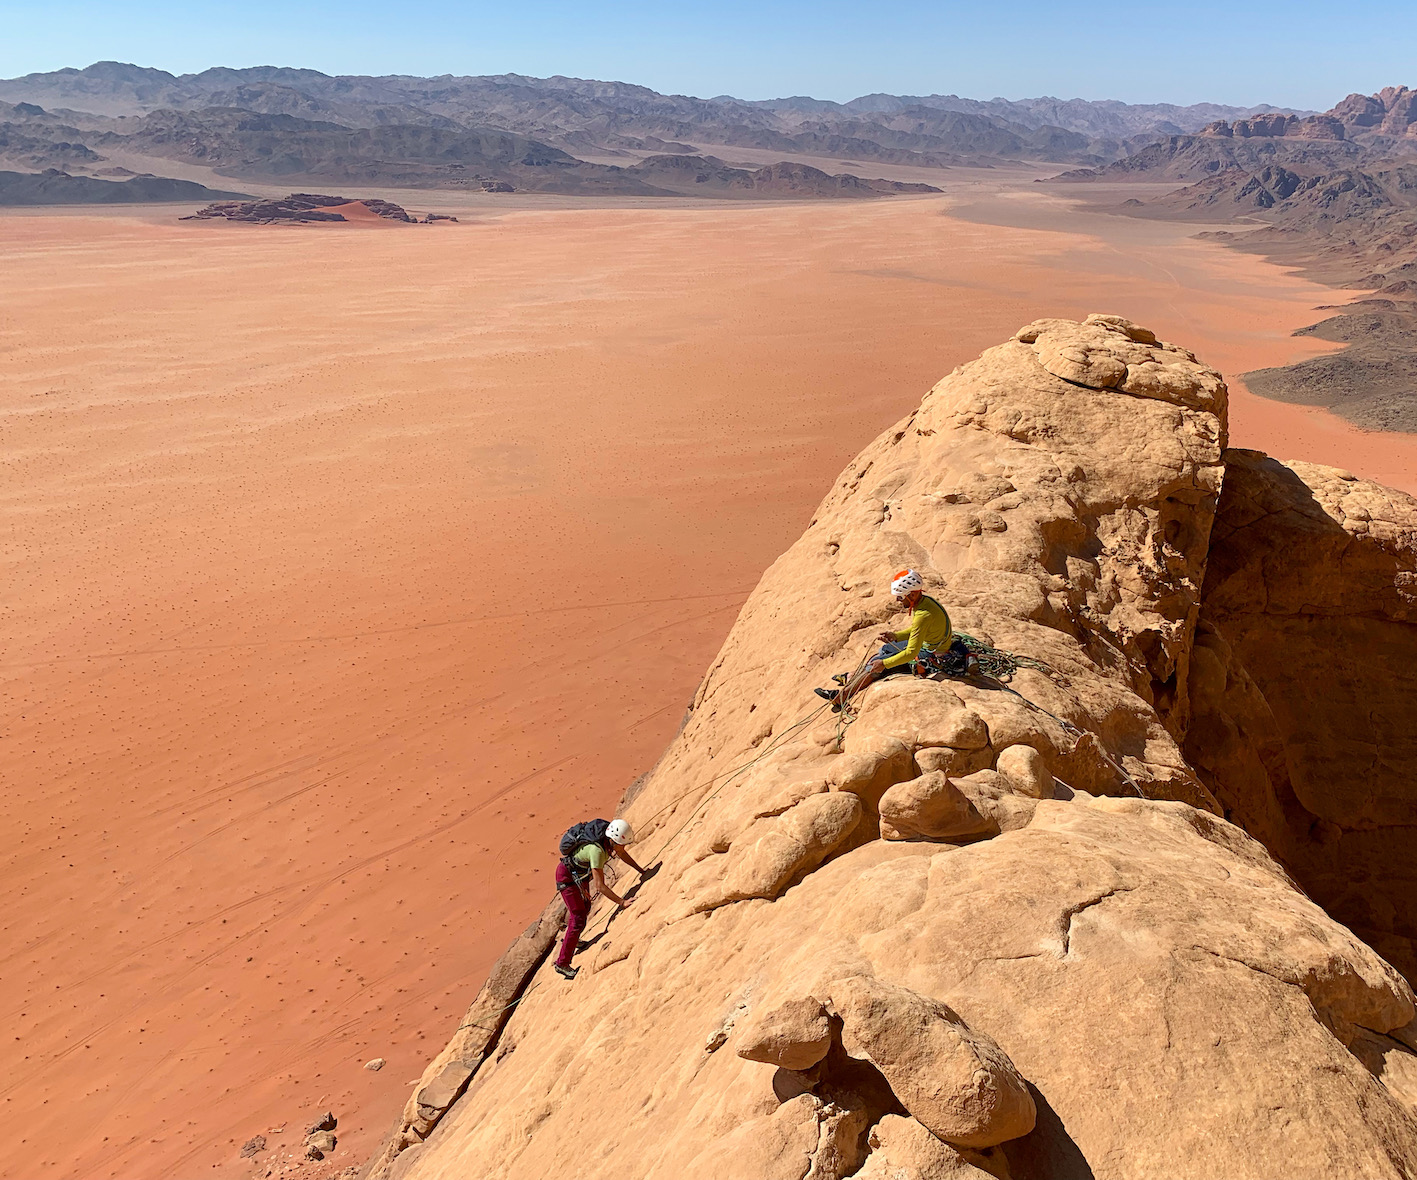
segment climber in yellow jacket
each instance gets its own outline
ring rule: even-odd
[[[949,615],[937,601],[923,592],[923,579],[913,569],[899,571],[891,583],[891,592],[898,604],[912,612],[910,627],[898,631],[886,630],[877,635],[885,644],[863,670],[836,690],[816,689],[816,694],[833,702],[833,711],[839,711],[854,696],[876,680],[894,672],[914,672],[921,653],[943,652],[950,649],[953,633]]]

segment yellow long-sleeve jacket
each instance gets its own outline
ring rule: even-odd
[[[885,668],[891,669],[914,661],[921,649],[935,650],[948,646],[952,638],[952,627],[948,614],[940,604],[929,596],[922,596],[915,607],[909,628],[892,633],[895,641],[907,641],[906,649],[883,660]]]

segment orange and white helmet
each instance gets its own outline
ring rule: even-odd
[[[899,599],[903,599],[915,591],[924,589],[924,582],[920,575],[912,569],[907,569],[897,572],[891,583],[891,594]]]

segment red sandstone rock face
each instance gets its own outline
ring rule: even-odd
[[[1400,967],[1410,979],[1417,978],[1417,874],[1413,863],[1417,827],[1417,500],[1335,469],[1273,460],[1256,452],[1230,452],[1206,582],[1201,626],[1191,664],[1191,695],[1196,715],[1185,745],[1189,760],[1235,821],[1264,841],[1312,897]]]
[[[1387,87],[1375,95],[1351,95],[1326,113],[1304,118],[1276,113],[1267,113],[1232,122],[1217,121],[1202,128],[1201,135],[1228,138],[1294,138],[1320,140],[1368,139],[1375,135],[1398,137],[1417,134],[1417,92],[1405,87]]]
[[[367,1176],[428,1180],[476,1177],[538,1180],[585,1166],[645,1180],[885,1177],[1274,1177],[1392,1177],[1417,1170],[1417,1062],[1412,991],[1398,971],[1301,893],[1260,843],[1216,814],[1237,780],[1195,774],[1180,748],[1217,714],[1216,625],[1243,627],[1245,601],[1210,592],[1206,571],[1225,471],[1225,383],[1188,353],[1115,316],[1039,321],[938,383],[915,412],[872,443],[845,471],[801,539],[766,572],[697,693],[685,727],[624,811],[658,868],[623,914],[598,913],[580,977],[567,984],[542,961],[556,907],[515,948],[465,1023],[506,1028],[453,1044],[429,1068]],[[869,690],[849,726],[815,709],[809,689],[857,662],[891,611],[885,579],[905,564],[917,569],[963,631],[1050,664],[1001,684],[894,677]],[[1401,611],[1408,583],[1374,557],[1356,578],[1360,601]],[[1366,494],[1353,501],[1390,555],[1395,515]],[[1226,539],[1248,514],[1221,511]],[[1293,602],[1312,600],[1299,571]],[[1343,581],[1316,579],[1343,602]],[[533,971],[527,990],[505,986]]]
[[[1395,136],[1411,134],[1413,125],[1417,123],[1417,92],[1405,86],[1385,88],[1373,96],[1351,95],[1333,108],[1331,114],[1346,124],[1369,131],[1380,131],[1385,134]]]

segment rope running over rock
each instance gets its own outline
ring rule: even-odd
[[[1020,667],[1039,671],[1064,688],[1068,680],[1044,661],[999,649],[973,636],[957,631],[956,637],[977,661],[975,675],[991,679],[1030,708],[1050,718],[1077,741],[1083,737],[1083,731],[1024,696],[1009,684]],[[787,738],[815,720],[829,706],[824,703],[779,733],[751,759],[675,797],[641,822],[646,823],[671,809],[698,790],[719,783],[716,787],[696,805],[685,820],[645,862],[652,863],[660,858],[705,806],[727,786],[777,749]],[[841,744],[846,729],[857,717],[849,705],[837,714],[837,746]],[[1146,797],[1134,780],[1104,749],[1102,753],[1124,782],[1140,797]],[[498,1017],[519,1004],[543,982],[538,980],[498,1012]],[[965,679],[962,657],[957,668],[940,668],[939,672],[947,677]],[[870,648],[847,678],[848,682],[867,666],[871,656]],[[612,908],[595,920],[594,929],[608,924],[619,908]],[[457,1031],[470,1027],[486,1027],[476,1024],[463,1024]],[[594,928],[589,925],[584,933],[588,937]]]

